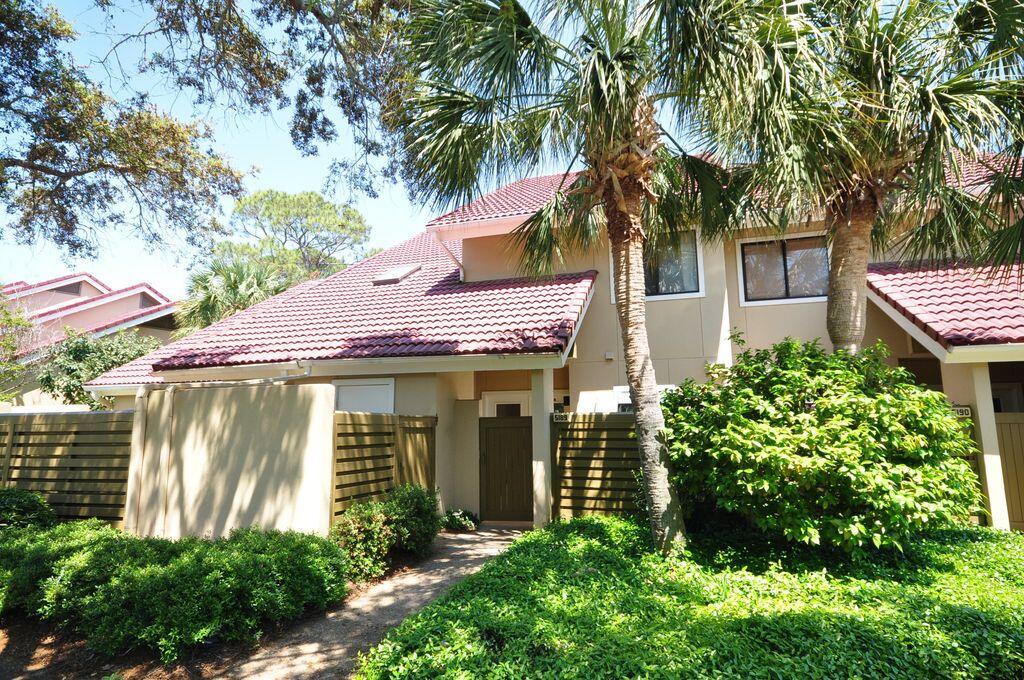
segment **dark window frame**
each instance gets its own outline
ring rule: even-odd
[[[695,247],[693,260],[696,271],[696,288],[692,290],[669,292],[650,292],[648,288],[648,275],[653,273],[655,282],[660,285],[660,280],[657,275],[657,266],[653,267],[653,272],[650,265],[659,261],[657,252],[650,253],[651,257],[649,260],[646,250],[644,254],[645,296],[649,298],[676,296],[698,296],[704,293],[702,277],[703,264],[700,250],[701,246],[699,235],[696,230],[692,230]]]
[[[764,240],[744,242],[740,244],[740,264],[744,302],[765,302],[793,300],[817,299],[827,297],[827,293],[812,295],[790,295],[789,268],[787,257],[787,241],[801,241],[822,239],[824,241],[824,236],[816,235],[770,240]],[[751,298],[748,294],[748,285],[746,250],[747,246],[763,245],[771,243],[779,243],[782,264],[785,295],[781,297],[763,297]],[[829,271],[829,263],[827,242],[823,245],[826,251],[826,276]]]

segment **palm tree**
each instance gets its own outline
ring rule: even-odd
[[[659,436],[664,423],[645,324],[644,247],[694,226],[695,217],[726,227],[741,210],[730,197],[747,195],[742,189],[751,177],[735,180],[725,189],[723,172],[703,157],[686,154],[659,120],[664,116],[685,126],[691,108],[701,104],[701,83],[713,78],[748,79],[764,97],[778,81],[758,77],[771,56],[763,51],[751,2],[713,0],[667,22],[655,4],[641,0],[542,0],[528,7],[515,0],[427,0],[414,5],[409,41],[421,70],[407,113],[407,150],[414,166],[410,178],[442,207],[472,199],[483,184],[500,182],[554,165],[567,171],[561,191],[514,233],[527,274],[548,274],[565,252],[591,249],[607,238],[612,254],[617,309],[631,398],[634,407],[644,489],[654,538],[664,551],[685,539],[680,505],[669,483],[666,452]],[[803,27],[797,22],[777,22],[777,31],[789,35],[800,54]],[[665,48],[671,44],[686,50],[671,55]]]
[[[183,337],[284,291],[287,287],[286,279],[278,269],[264,262],[245,260],[231,260],[217,259],[190,277],[187,297],[181,304],[175,316],[177,326],[176,337]]]
[[[1020,160],[1024,126],[1024,4],[1019,0],[901,0],[894,2],[855,0],[828,4],[793,5],[787,12],[819,28],[808,33],[808,54],[813,55],[801,71],[786,73],[793,87],[777,90],[779,97],[768,108],[734,88],[732,81],[709,82],[707,95],[722,105],[698,110],[703,129],[717,142],[720,158],[736,167],[758,164],[761,176],[775,179],[759,188],[759,205],[773,207],[780,228],[815,211],[824,218],[831,244],[826,328],[835,349],[858,351],[864,336],[866,308],[866,272],[872,248],[907,258],[948,257],[986,258],[1003,264],[1017,258],[1024,238]],[[989,188],[981,190],[961,174],[967,164],[987,166]],[[677,38],[673,50],[686,52],[685,38]],[[779,53],[786,51],[785,38],[776,41]]]

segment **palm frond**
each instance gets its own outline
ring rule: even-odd
[[[580,174],[569,184],[567,172],[565,188],[557,192],[546,204],[512,232],[511,241],[520,253],[521,269],[529,275],[540,276],[551,274],[569,255],[587,252],[600,241],[603,231],[603,213],[600,206],[594,202],[594,195],[586,175]]]

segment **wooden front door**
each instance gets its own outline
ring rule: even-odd
[[[530,417],[486,417],[480,419],[480,495],[481,519],[489,521],[529,521],[533,519],[532,464],[532,429]]]

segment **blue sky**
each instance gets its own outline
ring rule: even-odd
[[[318,157],[302,157],[292,146],[288,131],[289,112],[283,111],[271,116],[227,116],[216,109],[195,111],[185,97],[174,97],[171,93],[149,90],[155,101],[181,118],[200,117],[215,129],[215,146],[241,170],[252,169],[254,174],[246,179],[246,188],[250,191],[268,188],[290,191],[322,190],[331,159],[345,156],[349,146],[343,142],[332,148],[323,148]],[[108,232],[100,239],[99,256],[95,259],[68,260],[57,248],[44,243],[27,246],[16,244],[12,239],[0,240],[0,281],[47,279],[71,270],[88,270],[116,288],[145,279],[173,298],[184,295],[189,261],[176,251],[161,252],[124,233]],[[430,211],[411,204],[401,185],[384,187],[376,200],[357,195],[353,202],[372,227],[370,246],[390,246],[420,231],[430,215]],[[94,11],[82,11],[81,3],[64,1],[55,3],[82,36],[72,49],[81,63],[87,63],[110,42],[100,34],[102,28]],[[224,202],[225,216],[230,210],[230,202]],[[141,89],[151,89],[147,80]],[[335,200],[344,200],[348,196],[335,196]]]

